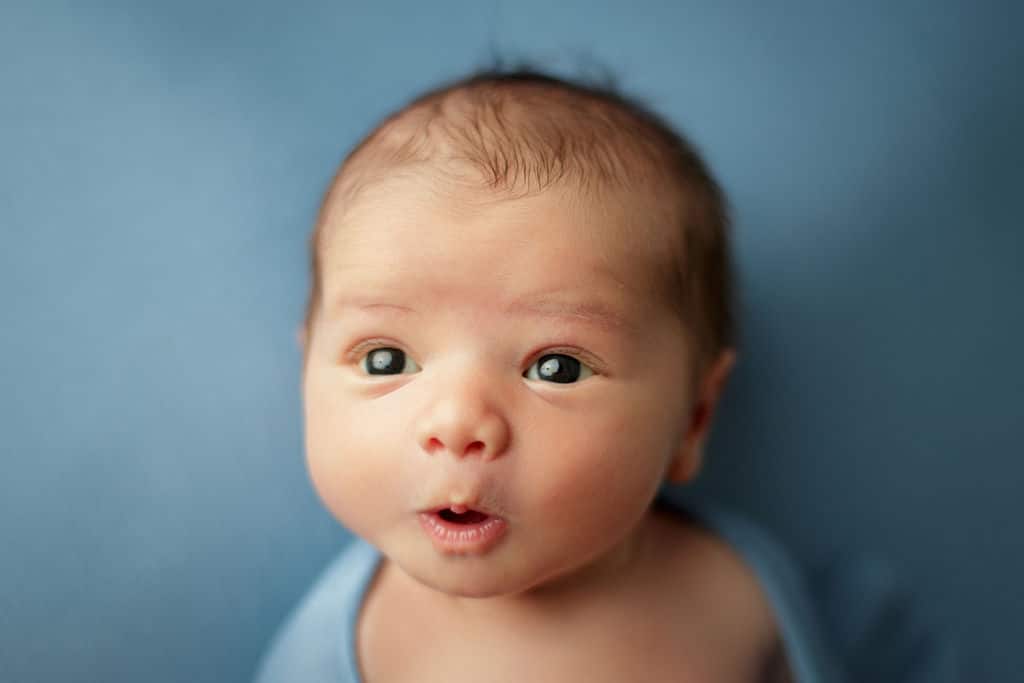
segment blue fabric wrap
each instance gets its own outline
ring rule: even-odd
[[[838,560],[824,570],[805,572],[770,534],[749,520],[710,501],[679,501],[661,495],[656,503],[691,518],[726,541],[754,571],[774,611],[796,683],[842,683],[860,681],[903,683],[950,683],[959,680],[954,657],[915,622],[911,604],[881,563],[865,560]],[[361,683],[355,652],[356,624],[363,599],[381,558],[376,548],[355,537],[319,577],[276,635],[263,658],[256,677],[256,683]]]

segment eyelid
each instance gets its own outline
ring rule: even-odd
[[[541,358],[546,355],[555,354],[563,354],[571,356],[575,358],[583,363],[592,370],[594,375],[606,375],[606,370],[604,364],[594,356],[588,352],[578,347],[568,346],[556,346],[554,347],[546,347],[529,356],[529,361],[525,366],[524,371],[528,369]]]
[[[367,351],[378,348],[394,348],[405,351],[401,344],[389,339],[383,338],[371,338],[359,342],[343,354],[346,362],[352,363],[356,363],[360,361]]]

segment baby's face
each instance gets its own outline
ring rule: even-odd
[[[307,458],[312,480],[324,503],[340,521],[421,583],[453,595],[482,597],[519,593],[610,560],[629,540],[680,447],[687,426],[689,345],[677,316],[637,285],[637,246],[625,243],[618,230],[629,213],[607,207],[579,208],[570,191],[553,189],[529,198],[474,203],[432,191],[425,181],[399,177],[385,182],[346,213],[343,225],[333,226],[322,256],[323,300],[310,340],[304,384]]]

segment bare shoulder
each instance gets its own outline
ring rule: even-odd
[[[694,522],[670,512],[656,511],[654,515],[659,535],[665,539],[668,590],[682,598],[686,608],[681,614],[683,630],[693,627],[687,621],[698,620],[701,631],[706,638],[704,645],[710,650],[729,655],[724,658],[735,664],[736,670],[722,673],[725,679],[752,681],[782,681],[786,666],[779,628],[771,605],[754,571],[726,541]]]

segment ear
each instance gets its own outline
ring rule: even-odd
[[[686,434],[678,452],[667,470],[666,478],[669,482],[680,483],[691,481],[696,477],[702,464],[704,442],[709,434],[715,411],[729,376],[736,362],[736,352],[732,349],[725,349],[705,373],[693,405]]]

